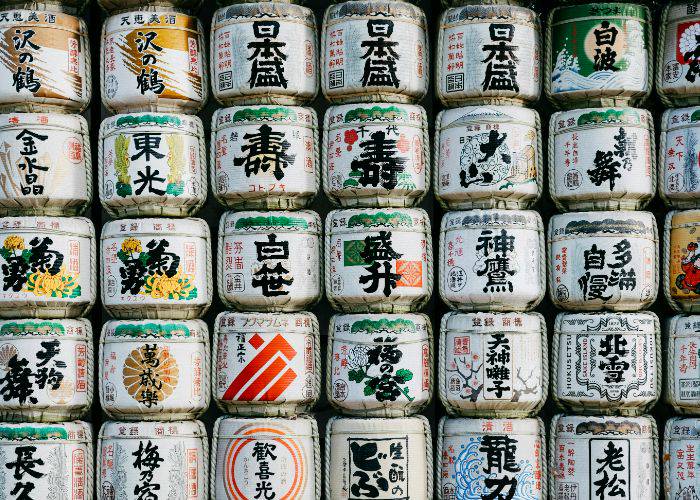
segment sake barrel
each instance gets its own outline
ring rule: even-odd
[[[692,415],[700,414],[700,368],[698,368],[700,339],[700,317],[696,315],[677,315],[670,318],[667,324],[668,333],[664,347],[667,356],[665,386],[665,398],[667,403],[673,407],[676,413]]]
[[[450,415],[459,416],[502,418],[507,417],[524,417],[536,415],[546,400],[549,384],[549,375],[547,341],[547,330],[544,317],[537,313],[468,313],[448,312],[441,319],[438,367],[438,383],[441,402]]]
[[[0,187],[0,215],[79,215],[90,205],[92,197],[92,165],[87,122],[82,116],[51,113],[15,113],[0,115],[0,140],[5,146],[4,152],[0,157],[0,173],[4,180]]]
[[[5,318],[69,318],[83,316],[91,310],[96,298],[96,259],[94,226],[89,219],[81,217],[56,217],[39,216],[35,217],[0,217],[0,239],[2,243],[0,250],[0,271],[2,275],[2,290],[0,294],[0,317]]]
[[[215,13],[212,23],[210,45],[213,93],[217,101],[226,106],[241,104],[266,104],[291,105],[308,103],[314,99],[318,92],[318,59],[317,30],[314,12],[309,8],[289,3],[269,2],[244,2],[219,9]]]
[[[318,126],[316,113],[312,108],[270,105],[223,108],[215,111],[212,121],[211,148],[211,179],[212,191],[218,202],[228,208],[241,209],[298,209],[307,207],[318,193],[320,182],[320,170],[318,158]]]
[[[56,111],[70,113],[80,113],[90,104],[92,84],[89,43],[86,24],[82,19],[62,12],[47,10],[19,10],[0,10],[0,36],[7,41],[2,52],[5,63],[0,68],[0,80],[7,82],[4,90],[0,90],[0,111],[5,113],[20,112],[47,112]]]
[[[440,111],[437,118],[434,149],[435,167],[433,172],[435,196],[445,210],[463,210],[477,208],[496,208],[519,209],[528,208],[538,200],[542,192],[543,174],[542,158],[543,154],[540,119],[537,111],[515,106],[471,106]]]
[[[111,221],[103,226],[101,241],[102,256],[101,265],[101,289],[103,306],[112,317],[119,319],[186,319],[199,317],[205,313],[212,301],[212,280],[210,234],[206,222],[200,219],[188,218],[184,219],[124,219]]]
[[[544,233],[542,220],[538,212],[530,211],[493,209],[447,212],[443,217],[440,230],[438,282],[440,297],[450,308],[468,311],[480,310],[489,311],[526,311],[534,309],[542,300],[546,291]]]
[[[136,8],[146,5],[160,5],[193,10],[197,9],[202,5],[202,0],[119,0],[97,0],[97,2],[102,8],[108,12],[118,11],[123,9]]]
[[[196,17],[164,8],[143,6],[141,10],[119,13],[106,18],[102,31],[101,82],[103,105],[112,113],[124,113],[144,111],[196,114],[206,104],[208,89],[208,77],[202,24]]]
[[[664,105],[668,107],[695,105],[700,104],[700,44],[696,38],[696,34],[700,32],[700,14],[697,1],[674,1],[666,2],[661,14],[661,18],[659,26],[657,58],[655,72],[656,91]]]
[[[50,422],[66,421],[84,417],[91,407],[93,395],[93,353],[92,328],[88,319],[59,319],[55,320],[20,319],[0,321],[0,392],[3,396],[0,402],[0,417],[4,421],[27,422],[33,421]]]
[[[700,210],[688,210],[684,211],[672,211],[667,214],[664,227],[663,262],[663,283],[664,293],[669,304],[675,311],[695,312],[700,310],[700,274],[696,265],[696,258],[697,248],[700,241],[696,234],[697,229],[700,225]]]
[[[414,206],[422,200],[429,188],[430,178],[430,156],[427,117],[425,109],[418,105],[367,103],[363,104],[351,104],[329,107],[325,115],[322,149],[325,194],[333,204],[348,207]]]
[[[630,313],[560,313],[555,319],[552,352],[552,398],[564,410],[579,414],[601,414],[639,415],[653,407],[661,393],[661,361],[660,330],[658,317],[652,312]]]
[[[598,2],[589,4],[558,7],[549,12],[545,42],[545,94],[555,107],[570,109],[586,107],[627,106],[638,104],[650,95],[652,87],[653,57],[651,15],[648,7],[638,4],[626,4],[618,2]]]
[[[456,106],[466,104],[527,104],[539,100],[541,89],[541,33],[539,17],[534,11],[523,7],[500,5],[465,5],[445,10],[440,17],[437,46],[437,96],[445,106]]]
[[[668,109],[662,114],[658,156],[659,182],[659,195],[667,206],[679,209],[696,208],[700,207],[700,181],[695,170],[700,167],[700,160],[698,160],[698,137],[700,133],[700,106],[690,108]]]
[[[108,421],[103,424],[99,434],[97,449],[97,490],[101,492],[101,498],[132,498],[145,495],[155,495],[175,500],[208,500],[208,444],[206,431],[202,422],[196,420],[173,422],[124,422]]]
[[[433,498],[432,449],[429,421],[421,415],[414,417],[392,418],[352,418],[332,417],[327,423],[325,443],[325,498],[337,500],[360,500],[376,498],[409,498],[415,500],[427,500]]]
[[[331,306],[342,312],[406,312],[420,310],[430,298],[433,288],[433,266],[432,243],[429,217],[423,209],[347,209],[331,211],[326,218],[325,243],[326,258],[325,263],[326,294]]]
[[[215,320],[212,363],[212,389],[214,400],[220,409],[228,414],[259,416],[286,416],[309,411],[317,401],[320,393],[321,370],[319,326],[315,315],[309,312],[289,313],[247,313],[221,312]]]
[[[60,423],[0,423],[0,495],[4,498],[30,499],[47,498],[55,498],[60,494],[75,500],[87,500],[93,498],[94,481],[92,432],[90,423],[78,421]]]
[[[362,1],[345,2],[328,7],[324,15],[321,39],[321,85],[324,96],[333,103],[356,102],[387,102],[408,103],[420,101],[428,91],[428,56],[427,25],[425,13],[418,7],[403,1],[382,0]]]
[[[272,212],[226,212],[221,218],[219,228],[219,245],[217,271],[219,297],[227,307],[245,311],[293,312],[308,309],[319,300],[323,290],[320,259],[321,247],[321,224],[319,216],[315,212],[302,210],[295,212],[284,211]]]
[[[599,311],[635,311],[643,309],[655,301],[658,289],[659,249],[656,220],[650,212],[614,211],[596,212],[581,212],[557,215],[550,219],[548,231],[548,255],[549,294],[554,305],[564,310]]]
[[[151,320],[119,321],[111,320],[104,324],[100,341],[99,364],[99,386],[101,407],[108,417],[121,420],[187,420],[196,418],[208,408],[210,395],[209,338],[207,324],[200,320]]]
[[[663,444],[663,478],[664,498],[671,499],[692,499],[697,496],[697,479],[698,467],[696,459],[697,450],[700,443],[700,420],[696,418],[687,418],[673,417],[666,421]]]
[[[411,415],[422,411],[430,402],[433,390],[432,377],[433,356],[432,343],[432,330],[429,318],[421,314],[342,314],[331,317],[328,333],[326,392],[329,403],[340,412],[347,415],[394,417]]]
[[[303,500],[315,500],[321,498],[320,450],[317,424],[312,416],[301,416],[290,418],[243,418],[227,416],[221,417],[216,421],[213,432],[211,464],[212,473],[210,477],[212,498],[232,498],[244,500],[252,500],[265,494],[269,498],[283,498]]]
[[[657,427],[654,418],[645,416],[634,417],[608,416],[575,416],[555,415],[552,421],[549,440],[549,498],[556,498],[605,498],[617,497],[644,500],[652,500],[660,498],[659,464],[657,455],[658,445]]]
[[[548,175],[550,196],[560,211],[599,210],[635,210],[644,208],[653,197],[656,191],[655,140],[652,114],[646,110],[630,108],[588,108],[554,113],[550,120],[548,150]]]
[[[539,500],[547,498],[546,488],[547,478],[545,431],[543,421],[538,418],[515,419],[453,418],[444,417],[440,420],[438,432],[436,469],[437,499],[467,498],[477,491],[477,498],[524,498]]]
[[[148,216],[185,216],[195,214],[207,199],[207,160],[202,122],[197,116],[161,113],[136,113],[111,116],[102,122],[99,133],[98,160],[100,202],[111,217]]]

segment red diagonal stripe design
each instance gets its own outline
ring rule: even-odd
[[[295,379],[297,375],[290,367],[280,378],[277,382],[274,383],[272,387],[265,392],[261,398],[261,400],[266,401],[273,401],[277,399],[282,393]]]

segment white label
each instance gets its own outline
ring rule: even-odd
[[[665,438],[669,450],[663,456],[668,457],[668,461],[664,461],[664,476],[668,486],[667,494],[669,498],[694,500],[698,498],[697,480],[700,473],[697,457],[697,451],[700,446],[700,437],[689,435],[695,431],[695,427],[685,424],[681,421],[673,424],[679,434],[686,430],[686,435],[681,438],[676,436],[672,439]]]

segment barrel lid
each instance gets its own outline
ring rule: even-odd
[[[337,127],[347,123],[361,123],[396,124],[411,125],[421,127],[427,127],[427,117],[425,109],[418,105],[394,103],[360,103],[331,106],[327,109],[325,116],[325,127],[333,126]]]
[[[523,334],[534,333],[540,334],[543,327],[544,320],[540,314],[536,313],[507,312],[505,313],[487,312],[461,313],[452,311],[445,314],[442,319],[441,326],[443,333],[467,333],[488,334],[493,332],[504,333],[519,333]]]
[[[311,418],[303,416],[286,418],[271,417],[269,418],[245,418],[229,416],[224,416],[217,419],[218,431],[215,438],[220,439],[244,437],[250,439],[252,435],[256,439],[261,439],[265,438],[276,439],[283,437],[318,437],[318,432],[315,423]]]
[[[286,334],[295,333],[306,335],[318,332],[318,322],[316,317],[312,312],[281,313],[231,312],[227,311],[218,314],[215,321],[215,329],[217,334],[256,333],[275,333],[282,332]]]
[[[579,21],[588,21],[590,17],[597,18],[603,18],[620,17],[635,18],[639,21],[646,22],[651,22],[651,15],[648,7],[641,5],[616,2],[597,2],[589,4],[557,7],[551,11],[552,23]],[[609,9],[614,9],[615,14],[611,15]]]
[[[471,229],[480,230],[486,228],[499,228],[522,229],[539,231],[543,231],[543,225],[541,217],[537,212],[529,210],[514,210],[487,209],[483,210],[452,211],[445,214],[442,220],[441,228],[441,232],[444,232],[457,229]]]
[[[429,219],[427,213],[422,209],[401,209],[383,208],[381,209],[342,209],[330,211],[326,219],[326,230],[330,234],[350,231],[354,233],[360,233],[367,231],[389,230],[424,233],[429,230]]]
[[[44,337],[48,336],[55,337],[85,340],[92,338],[92,327],[90,321],[84,318],[72,319],[32,319],[25,319],[0,320],[0,339],[6,340],[8,336],[20,338]]]
[[[335,417],[328,423],[331,435],[344,434],[377,434],[384,435],[409,434],[424,435],[427,424],[427,420],[423,417],[381,418],[357,418]]]
[[[387,342],[384,336],[396,338],[395,343],[402,343],[428,340],[431,336],[430,320],[427,316],[420,314],[337,314],[330,319],[329,337],[334,339],[348,342],[373,343],[377,336],[381,337],[382,341]]]
[[[203,125],[201,119],[194,115],[190,115],[171,113],[141,112],[143,113],[127,113],[114,115],[106,118],[102,123],[100,127],[100,135],[103,136],[110,133],[119,132],[144,127],[156,127],[160,130],[165,130],[182,131],[199,134],[203,133]]]
[[[315,17],[313,11],[309,8],[299,5],[291,3],[275,2],[245,2],[223,7],[215,11],[213,18],[212,31],[228,23],[226,21],[245,19],[257,20],[262,17],[271,18],[279,18],[296,19],[315,24]]]
[[[300,210],[298,211],[244,211],[236,212],[230,211],[223,214],[221,218],[219,232],[220,236],[227,236],[237,234],[265,234],[272,231],[280,233],[295,233],[319,235],[321,230],[320,216],[315,212],[308,210]]]
[[[658,335],[659,318],[652,312],[627,312],[623,313],[609,312],[596,312],[592,313],[559,313],[555,319],[554,334],[594,333],[630,333]]]
[[[607,416],[569,416],[563,415],[556,420],[555,438],[594,438],[600,436],[608,437],[615,436],[625,436],[629,438],[652,438],[654,434],[654,421],[647,416],[633,417]]]
[[[615,108],[586,108],[567,111],[555,112],[550,119],[550,129],[555,135],[559,133],[566,133],[582,129],[594,127],[600,128],[605,127],[613,127],[628,126],[639,127],[650,129],[654,123],[651,114],[648,110],[632,108],[613,107]]]
[[[23,216],[21,217],[4,217],[0,218],[0,231],[4,232],[21,231],[48,233],[56,234],[59,233],[70,235],[94,238],[94,227],[92,222],[88,219],[84,217],[61,217],[39,216]]]
[[[504,124],[514,123],[534,127],[536,126],[538,115],[537,111],[527,108],[516,106],[494,106],[483,105],[479,106],[469,106],[444,110],[439,114],[438,118],[437,129],[442,130],[449,128],[479,124],[489,124],[493,123]]]
[[[665,431],[665,438],[668,439],[675,440],[696,439],[700,438],[700,418],[694,418],[672,417],[667,421]]]
[[[147,28],[161,28],[171,30],[185,30],[202,35],[203,30],[202,26],[197,17],[178,11],[174,9],[142,10],[135,9],[114,14],[108,17],[104,22],[103,33],[110,34],[116,32]],[[135,16],[141,16],[144,22],[140,23],[133,23],[127,20]],[[174,22],[162,22],[164,16],[174,20]],[[126,24],[123,19],[127,19]]]
[[[170,422],[148,421],[128,422],[106,421],[102,426],[99,433],[99,439],[142,439],[146,438],[151,439],[176,438],[206,438],[206,431],[203,424],[197,420],[191,421],[174,421]]]
[[[108,320],[103,327],[103,341],[108,342],[121,343],[141,339],[153,339],[202,342],[208,339],[208,331],[206,323],[201,320]]]
[[[549,229],[550,237],[554,235],[559,237],[566,236],[577,236],[581,237],[605,235],[633,235],[641,237],[656,238],[656,222],[653,215],[649,212],[637,211],[590,211],[588,212],[576,212],[554,215],[550,218]],[[700,210],[697,215],[700,219]]]
[[[268,105],[236,106],[219,109],[215,111],[212,120],[212,129],[214,132],[233,127],[251,124],[266,123],[274,123],[294,125],[310,127],[317,127],[317,117],[316,112],[312,108],[297,106],[285,106],[270,104]]]
[[[468,418],[449,418],[443,417],[443,437],[463,437],[467,434],[497,434],[520,435],[532,435],[539,436],[543,431],[542,422],[537,418],[510,419]]]
[[[0,443],[28,441],[37,442],[71,442],[92,444],[92,433],[90,424],[82,421],[71,421],[73,422],[55,423],[0,423]]]
[[[9,113],[5,114],[0,114],[0,131],[7,129],[25,128],[34,126],[48,128],[53,127],[70,129],[71,131],[80,132],[86,135],[88,126],[85,118],[78,114],[44,113]]]
[[[358,21],[364,21],[363,16],[379,15],[384,18],[403,18],[412,23],[420,23],[421,28],[426,29],[426,16],[422,9],[410,3],[403,1],[379,0],[348,1],[332,5],[328,7],[325,13],[324,20],[336,20],[344,18],[359,18]]]
[[[146,218],[142,219],[121,219],[107,222],[103,227],[101,238],[102,240],[110,238],[123,237],[134,235],[149,235],[188,236],[202,238],[208,240],[210,235],[208,225],[204,220],[197,218],[184,218],[180,219],[170,218]]]
[[[458,24],[465,21],[483,20],[487,22],[513,22],[518,23],[531,24],[537,29],[539,29],[539,18],[536,12],[528,8],[519,6],[509,5],[466,5],[464,6],[449,8],[443,12],[441,22],[443,24]]]

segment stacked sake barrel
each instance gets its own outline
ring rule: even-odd
[[[337,314],[330,319],[326,363],[326,398],[341,415],[328,421],[325,437],[325,498],[432,498],[432,445],[429,421],[418,413],[429,405],[433,389],[433,344],[430,318],[419,312],[433,295],[433,264],[431,226],[427,212],[417,207],[429,189],[430,178],[427,112],[417,103],[428,93],[428,48],[426,14],[415,5],[401,1],[372,0],[343,2],[328,7],[323,18],[321,49],[321,83],[324,96],[331,104],[325,114],[322,144],[323,190],[335,208],[325,220],[325,294]]]
[[[32,2],[4,2],[0,14],[0,28],[3,38],[3,87],[0,91],[0,180],[0,272],[3,278],[0,293],[0,468],[0,498],[49,498],[58,490],[77,498],[93,498],[93,448],[91,424],[79,420],[88,415],[92,401],[93,355],[92,326],[84,317],[95,303],[95,234],[92,222],[81,216],[92,202],[92,169],[87,122],[80,114],[88,107],[91,95],[90,56],[86,24],[77,14],[84,2],[72,2],[44,2],[38,11]]]
[[[438,391],[449,416],[440,420],[436,458],[436,495],[438,499],[465,498],[475,491],[490,497],[517,498],[527,494],[528,498],[546,498],[545,424],[537,416],[546,398],[548,383],[547,335],[544,317],[532,311],[545,296],[545,253],[543,221],[538,213],[530,209],[542,193],[542,153],[540,116],[528,107],[539,99],[541,91],[541,27],[537,14],[525,6],[472,4],[446,9],[441,16],[438,35],[436,92],[445,109],[437,116],[434,156],[434,187],[436,197],[446,211],[440,229],[438,282],[441,299],[453,310],[443,316],[440,326]]]
[[[320,447],[316,420],[308,413],[319,398],[321,377],[319,321],[309,310],[322,296],[321,249],[322,224],[318,214],[308,209],[320,187],[317,114],[309,105],[318,93],[318,55],[317,26],[312,9],[290,3],[262,2],[233,4],[216,10],[211,29],[211,73],[214,98],[225,107],[215,111],[211,126],[211,185],[215,199],[228,210],[221,217],[218,235],[217,277],[219,297],[229,311],[220,313],[215,320],[212,363],[212,392],[217,406],[228,415],[219,418],[214,425],[211,458],[211,499],[287,498],[312,499],[321,498]]]
[[[98,442],[96,488],[104,498],[153,497],[208,499],[208,438],[203,424],[195,419],[209,407],[209,334],[206,324],[199,319],[212,304],[212,256],[209,227],[203,219],[191,218],[207,199],[206,160],[203,126],[197,115],[207,99],[208,78],[203,27],[196,17],[178,7],[194,7],[194,1],[151,8],[136,1],[100,1],[107,12],[101,35],[101,92],[103,106],[113,114],[100,125],[98,147],[99,197],[103,208],[112,219],[103,226],[101,237],[101,296],[104,309],[113,318],[103,324],[99,348],[98,382],[101,407],[110,419],[101,426]]]
[[[660,488],[656,420],[644,414],[656,403],[661,391],[660,335],[659,320],[653,312],[642,312],[657,299],[659,258],[657,223],[652,213],[641,211],[654,196],[656,185],[654,128],[651,113],[639,107],[651,93],[653,69],[652,16],[648,6],[632,3],[590,3],[552,8],[547,19],[545,57],[545,94],[559,111],[551,116],[548,141],[549,194],[562,214],[551,216],[548,229],[548,252],[549,296],[556,307],[563,310],[555,319],[551,352],[552,398],[563,413],[552,417],[549,442],[550,468],[549,495],[553,498],[607,498],[613,495],[650,500],[659,498]]]
[[[666,423],[662,453],[670,458],[664,461],[664,495],[669,499],[691,496],[698,490],[693,454],[694,447],[700,444],[700,395],[696,386],[699,373],[697,365],[700,318],[698,311],[700,288],[696,285],[700,264],[697,260],[699,241],[695,230],[700,224],[700,187],[697,181],[698,155],[697,136],[700,131],[700,83],[698,69],[700,50],[695,33],[700,31],[700,13],[696,2],[672,2],[662,10],[658,46],[656,76],[656,88],[661,101],[667,108],[661,119],[658,162],[660,196],[670,210],[666,217],[663,235],[663,289],[668,303],[677,314],[668,320],[664,349],[667,354],[665,387],[666,401],[679,416],[671,418]]]

